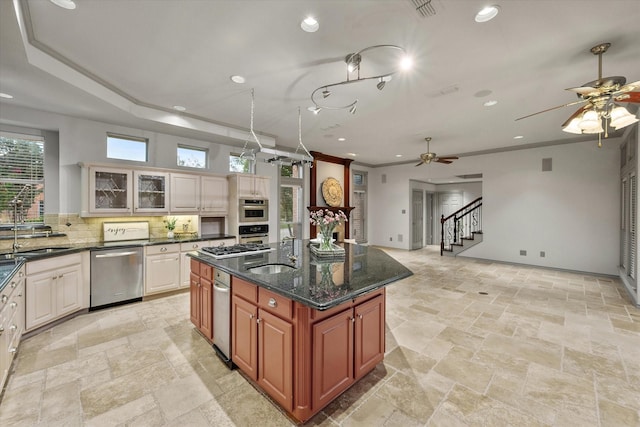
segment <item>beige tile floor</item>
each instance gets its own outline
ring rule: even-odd
[[[388,287],[387,318],[387,355],[384,362],[307,424],[328,426],[640,426],[640,310],[632,306],[618,279],[513,265],[439,257],[433,247],[417,251],[387,250],[416,274]],[[292,423],[254,389],[237,371],[228,371],[189,323],[189,295],[182,294],[83,315],[23,341],[0,408],[0,425],[97,426],[285,426]]]

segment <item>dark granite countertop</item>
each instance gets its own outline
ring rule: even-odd
[[[345,248],[345,255],[343,259],[318,259],[310,250],[308,240],[295,240],[292,247],[292,241],[270,244],[273,251],[230,258],[216,259],[202,252],[189,252],[188,256],[208,264],[315,309],[325,310],[394,282],[412,275],[411,271],[380,249],[372,247],[346,243],[339,245]],[[275,274],[257,274],[252,272],[250,268],[273,263],[288,264],[296,268]],[[296,259],[290,261],[289,254],[295,255]]]

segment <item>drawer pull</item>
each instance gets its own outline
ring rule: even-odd
[[[10,285],[11,288],[15,288],[16,286],[16,282],[14,281],[12,281]]]
[[[2,303],[6,303],[8,300],[8,296],[6,295],[2,295],[2,298],[1,296],[0,300]]]
[[[12,354],[17,352],[17,348],[16,347],[12,347],[10,348],[9,348],[8,352]]]
[[[2,326],[0,326],[0,337],[4,331],[4,327]]]
[[[167,248],[165,247],[163,247],[159,250],[162,252],[166,252],[167,250]]]
[[[10,326],[10,331],[16,331],[17,329],[17,325],[14,324]]]
[[[274,298],[270,298],[268,304],[270,307],[275,308],[277,307],[277,302]]]
[[[10,307],[15,309],[17,306],[18,305],[17,302],[12,302],[10,305]]]

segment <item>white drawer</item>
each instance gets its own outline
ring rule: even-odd
[[[150,246],[146,246],[145,250],[147,255],[165,254],[166,253],[180,252],[180,243],[173,244],[157,245]]]
[[[28,261],[27,263],[26,274],[29,275],[72,265],[78,265],[82,264],[82,257],[81,253],[76,253],[74,254],[52,257],[41,260]]]
[[[202,248],[205,247],[211,246],[211,242],[209,241],[195,241],[193,242],[185,242],[180,244],[180,251],[183,252],[194,251]]]

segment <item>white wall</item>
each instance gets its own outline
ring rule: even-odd
[[[410,165],[391,166],[372,170],[370,208],[370,244],[408,249],[410,244],[408,215],[401,214],[402,209],[410,210],[409,178],[426,181],[430,178],[476,173],[482,173],[483,219],[484,242],[464,252],[464,256],[607,274],[617,274],[619,243],[619,139],[606,139],[601,149],[592,141],[462,158],[450,165],[429,165],[433,169],[421,168],[419,179]],[[553,168],[552,172],[541,172],[542,158],[552,158]],[[397,234],[405,234],[403,243],[397,243]],[[519,250],[527,250],[527,256],[519,256]],[[539,251],[546,251],[545,259],[539,256]],[[382,184],[382,175],[386,175],[386,184]]]

